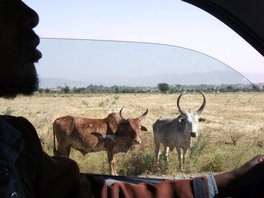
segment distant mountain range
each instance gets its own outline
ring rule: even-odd
[[[110,86],[115,86],[113,85],[122,86],[157,86],[158,83],[167,83],[171,85],[179,84],[182,85],[196,85],[205,84],[210,85],[233,84],[249,84],[250,82],[240,74],[233,71],[214,71],[212,72],[201,73],[195,72],[197,73],[175,74],[162,74],[154,76],[137,77],[129,76],[119,76],[99,78],[94,77],[86,80],[79,80],[81,81],[70,79],[48,78],[40,78],[40,88],[55,88],[59,86],[62,87],[66,86],[75,87],[86,87],[91,84],[97,85]]]

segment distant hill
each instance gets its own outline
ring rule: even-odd
[[[250,82],[245,78],[238,73],[231,71],[212,71],[214,72],[200,73],[172,74],[162,74],[154,76],[138,77],[128,76],[122,77],[124,76],[119,76],[103,78],[98,78],[94,77],[89,79],[80,81],[69,79],[44,78],[40,78],[40,88],[55,88],[59,86],[63,87],[67,85],[71,87],[86,87],[91,84],[98,85],[111,86],[115,85],[122,86],[122,85],[129,86],[155,86],[159,83],[167,83],[173,85],[177,84],[186,85],[195,85],[206,84],[210,85],[233,84],[249,84]]]
[[[87,85],[87,83],[86,82],[70,80],[69,79],[53,78],[40,78],[40,82],[39,87],[42,88],[50,88],[65,87],[66,85],[72,87],[86,87]]]

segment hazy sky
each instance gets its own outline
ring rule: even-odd
[[[24,2],[37,11],[40,17],[40,22],[35,31],[42,37],[96,39],[111,40],[134,41],[166,44],[189,48],[209,55],[232,67],[244,75],[250,80],[254,82],[264,81],[264,58],[250,45],[231,29],[217,19],[200,9],[179,0],[113,0],[109,1],[95,0],[76,0],[72,1],[68,0],[25,0]],[[48,67],[39,69],[40,76],[44,72],[50,70]],[[57,55],[61,56],[59,51]],[[43,59],[45,58],[45,54],[43,54]]]
[[[192,76],[212,72],[223,72],[221,71],[236,73],[235,71],[222,62],[204,54],[185,48],[177,47],[169,45],[132,42],[112,41],[90,40],[64,39],[42,39],[39,49],[46,55],[37,66],[42,78],[50,77],[68,79],[78,81],[89,82],[89,84],[120,85],[149,85],[146,80],[150,78],[155,78],[155,83],[151,79],[152,85],[159,82],[181,83],[177,74],[181,74],[181,78],[185,74],[192,74]],[[209,78],[205,79],[202,77],[202,83],[212,83]],[[226,76],[226,82],[230,79]],[[241,75],[239,79],[244,79]],[[215,80],[219,77],[214,76]],[[46,67],[50,68],[48,71]],[[58,57],[58,51],[60,55]]]

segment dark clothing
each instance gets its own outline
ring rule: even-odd
[[[17,159],[20,154],[21,153],[24,146],[24,143],[23,138],[21,133],[11,126],[7,124],[3,123],[2,119],[1,121],[0,119],[0,197],[14,197],[18,195],[20,196],[18,197],[24,198],[24,191],[20,176],[17,169],[16,164]]]

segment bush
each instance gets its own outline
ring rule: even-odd
[[[152,153],[143,151],[138,148],[134,148],[133,150],[129,152],[124,155],[124,159],[122,161],[118,161],[118,166],[123,168],[121,168],[119,169],[119,173],[122,175],[141,175],[145,173],[151,173],[156,172],[155,168],[156,167],[152,165],[155,164],[155,159],[153,154]]]
[[[165,83],[160,83],[158,84],[158,88],[162,93],[166,93],[169,89],[169,84]]]
[[[228,156],[226,152],[224,152],[220,151],[220,152],[214,154],[213,159],[210,159],[207,164],[204,164],[200,169],[201,172],[221,172],[225,170],[226,169],[226,165],[228,161]]]
[[[8,106],[4,111],[3,110],[1,114],[6,115],[10,115],[16,110],[14,110],[10,107]]]

